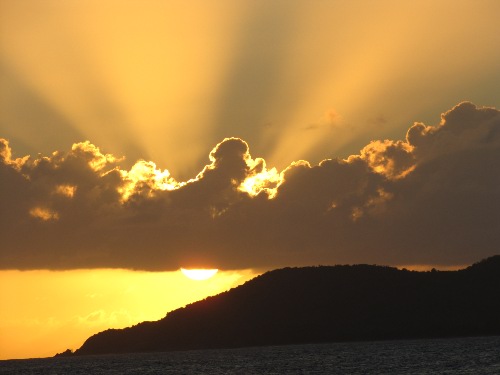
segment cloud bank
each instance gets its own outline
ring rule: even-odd
[[[172,270],[181,267],[215,267],[223,269],[272,268],[280,266],[343,263],[415,264],[464,264],[497,253],[500,245],[500,111],[463,102],[442,115],[441,123],[431,127],[418,122],[409,128],[405,140],[376,140],[346,159],[327,159],[314,166],[305,161],[294,162],[281,172],[267,166],[265,160],[252,157],[247,142],[237,138],[226,138],[211,151],[208,163],[196,177],[188,181],[176,181],[167,170],[158,169],[153,162],[140,160],[129,170],[120,169],[121,159],[105,153],[89,142],[75,143],[69,151],[57,151],[48,156],[13,158],[7,139],[0,139],[0,268],[5,269],[36,269],[121,268],[152,270]]]

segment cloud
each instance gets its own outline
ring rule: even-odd
[[[209,162],[195,178],[187,181],[176,181],[167,170],[159,170],[153,162],[140,160],[128,170],[120,169],[121,159],[105,153],[89,142],[75,143],[69,151],[58,151],[49,156],[13,159],[7,139],[0,139],[0,169],[1,237],[0,264],[3,269],[66,269],[104,267],[157,270],[177,269],[181,266],[214,267],[223,269],[268,268],[292,265],[345,263],[426,264],[466,264],[498,252],[500,241],[500,111],[464,102],[444,113],[439,124],[433,127],[418,123],[410,127],[405,140],[375,140],[364,147],[359,154],[343,159],[327,159],[316,165],[303,161],[294,162],[281,172],[267,166],[265,160],[252,157],[247,143],[239,138],[226,138],[209,154]]]

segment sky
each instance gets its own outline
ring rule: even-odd
[[[500,236],[500,45],[500,2],[484,0],[400,1],[286,0],[189,1],[0,0],[0,301],[0,359],[51,355],[69,348],[76,349],[88,335],[109,327],[121,327],[163,317],[167,311],[235,286],[264,271],[278,267],[347,263],[369,263],[420,268],[458,268],[499,252]],[[214,279],[196,283],[182,279],[179,268],[220,268]],[[118,296],[100,300],[89,295]]]

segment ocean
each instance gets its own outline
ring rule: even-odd
[[[407,340],[391,341],[339,343],[276,346],[230,349],[169,352],[54,358],[0,361],[0,374],[185,374],[379,374],[500,374],[500,337],[475,337],[469,338]]]

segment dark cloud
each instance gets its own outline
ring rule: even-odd
[[[267,167],[264,159],[253,159],[246,142],[237,138],[226,139],[217,145],[209,155],[209,163],[192,181],[178,182],[151,162],[139,161],[129,170],[120,169],[120,159],[103,153],[89,142],[74,144],[71,150],[33,159],[13,159],[7,140],[0,140],[0,169],[1,237],[0,264],[3,269],[61,269],[99,267],[117,267],[154,270],[176,269],[181,266],[210,266],[228,269],[257,267],[268,268],[291,265],[346,263],[425,264],[464,264],[497,253],[500,242],[500,112],[490,108],[479,108],[466,101],[443,114],[441,123],[434,127],[418,123],[409,128],[405,141],[373,141],[350,158],[325,160],[315,167],[304,161],[293,163],[280,173]]]

